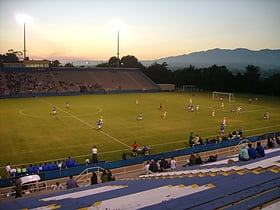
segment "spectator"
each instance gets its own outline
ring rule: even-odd
[[[175,161],[174,157],[172,157],[170,162],[170,166],[171,170],[175,170],[176,168],[176,159]]]
[[[274,136],[272,140],[273,146],[273,148],[277,148],[278,146],[277,140]]]
[[[251,143],[249,143],[248,146],[248,154],[250,159],[256,159],[257,156],[255,148],[253,148]]]
[[[273,146],[273,142],[270,137],[269,139],[268,137],[267,144],[267,148],[273,148],[274,144]]]
[[[92,149],[92,162],[94,163],[98,163],[98,159],[97,154],[98,151],[95,145],[94,145]]]
[[[242,147],[239,154],[239,160],[241,161],[245,161],[249,160],[249,156],[248,151],[245,144],[242,144]]]
[[[147,161],[144,166],[144,173],[146,174],[150,174],[153,172],[148,168],[150,167],[150,163],[151,162]]]
[[[127,159],[127,155],[125,151],[123,151],[122,156],[122,160],[126,160]]]
[[[188,165],[191,166],[196,164],[196,160],[194,154],[192,153],[189,158],[189,162]]]
[[[159,169],[157,163],[153,160],[151,160],[151,162],[149,166],[149,170],[154,173],[159,172]]]
[[[97,180],[97,176],[95,172],[92,172],[91,181],[91,185],[97,184],[98,183]]]
[[[195,164],[202,164],[203,163],[201,158],[199,154],[198,152],[195,158]]]
[[[216,162],[217,160],[217,154],[215,155],[210,155],[207,161],[208,162]]]
[[[163,172],[169,169],[170,169],[170,165],[166,159],[162,158],[160,162],[160,171]]]
[[[16,189],[16,193],[15,198],[22,197],[22,188],[20,179],[16,179],[15,184]]]
[[[108,176],[108,181],[114,181],[115,179],[115,178],[112,174],[112,173],[108,168],[107,172]]]
[[[264,147],[261,145],[261,142],[257,142],[256,153],[257,157],[264,157],[265,155]]]
[[[276,140],[277,146],[277,148],[280,144],[280,136],[277,136]]]
[[[101,181],[102,183],[110,181],[109,180],[109,174],[105,171],[107,170],[103,170],[101,177]]]
[[[10,178],[10,172],[11,168],[10,163],[7,163],[6,167],[5,167],[7,174],[7,178]]]
[[[60,190],[64,189],[64,186],[58,182],[57,181],[55,185],[51,185],[51,189],[54,190]]]
[[[73,175],[70,175],[69,178],[66,183],[67,189],[70,189],[78,187],[77,181],[73,178]]]

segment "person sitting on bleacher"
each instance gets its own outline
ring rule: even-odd
[[[144,166],[144,172],[145,174],[149,174],[154,173],[148,168],[150,167],[150,163],[151,162],[147,161]]]
[[[207,161],[208,162],[216,162],[217,160],[217,154],[215,155],[210,155]]]
[[[159,168],[156,161],[153,160],[152,159],[149,167],[149,170],[154,173],[159,172]]]
[[[196,164],[196,159],[193,153],[192,153],[189,158],[189,160],[188,165],[191,166]]]
[[[242,144],[242,147],[239,154],[239,160],[241,161],[245,161],[249,160],[249,156],[248,151],[245,144]]]
[[[257,156],[255,148],[253,148],[251,143],[249,143],[248,146],[248,154],[250,159],[256,159]]]
[[[162,158],[160,162],[160,171],[162,172],[166,171],[170,169],[170,165],[166,159],[164,158]]]
[[[201,158],[199,154],[198,152],[195,158],[195,164],[202,164],[203,163]]]
[[[264,147],[261,145],[261,142],[257,142],[256,153],[257,157],[264,157],[265,155]]]

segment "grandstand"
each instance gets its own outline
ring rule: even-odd
[[[230,147],[215,145],[215,150],[205,150],[205,146],[185,150],[185,154],[177,157],[178,168],[174,171],[165,172],[146,175],[142,175],[143,167],[142,163],[138,165],[138,173],[134,170],[125,174],[117,174],[118,168],[112,170],[118,180],[90,186],[88,180],[88,175],[81,179],[82,175],[76,176],[76,178],[79,182],[81,187],[76,189],[55,191],[40,191],[24,195],[21,199],[7,198],[0,203],[0,209],[32,209],[36,208],[45,209],[52,209],[56,208],[63,209],[210,209],[258,209],[266,207],[270,209],[279,209],[280,193],[280,158],[280,148],[267,149],[265,157],[243,162],[238,161],[237,155],[239,150],[240,144],[243,140],[235,140]],[[188,157],[190,152],[200,152],[202,158],[211,154],[218,154],[219,160],[215,162],[192,166],[186,168],[181,166]],[[255,137],[247,140],[255,144],[259,139],[264,146],[267,140],[259,137]],[[159,155],[168,157],[176,153],[172,154],[161,154]],[[152,155],[144,157],[147,159],[157,157]],[[175,151],[180,155],[184,151]],[[234,161],[229,164],[229,159]],[[133,160],[137,161],[137,157]],[[60,181],[65,182],[66,179]]]
[[[3,69],[0,72],[0,93],[2,97],[9,96],[21,96],[25,95],[30,96],[35,94],[37,95],[60,94],[77,94],[82,92],[93,93],[127,92],[146,92],[159,91],[159,86],[143,74],[139,69],[125,68],[64,68],[32,69],[24,68],[18,69]]]

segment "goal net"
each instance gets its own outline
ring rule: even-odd
[[[219,101],[228,100],[230,102],[234,100],[234,95],[233,93],[223,92],[218,92],[214,91],[212,95],[213,100],[221,100]]]

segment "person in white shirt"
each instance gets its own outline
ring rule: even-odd
[[[170,166],[171,170],[177,169],[176,168],[176,159],[175,161],[174,157],[172,157],[170,162]]]
[[[11,168],[10,163],[7,163],[6,167],[5,168],[7,172],[7,178],[10,178],[10,174]]]
[[[98,161],[97,153],[98,151],[96,147],[97,146],[93,146],[92,151],[92,161],[93,163],[97,163]]]
[[[149,174],[154,173],[149,169],[150,165],[149,161],[148,160],[144,166],[144,172],[146,175]]]

